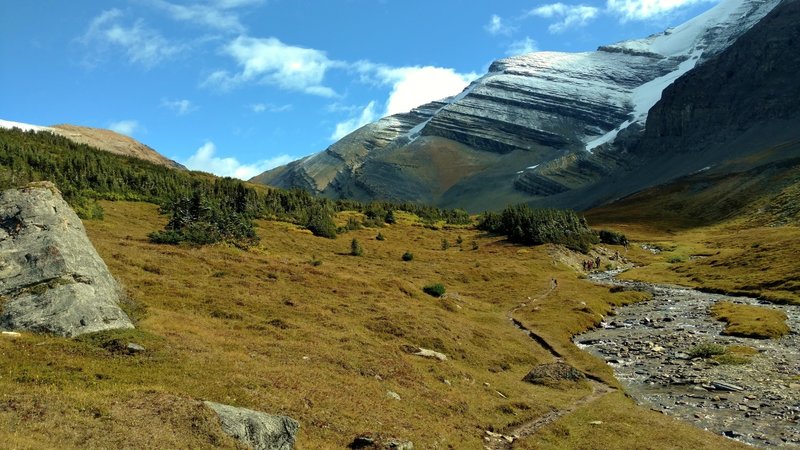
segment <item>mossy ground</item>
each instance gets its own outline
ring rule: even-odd
[[[247,250],[219,245],[200,248],[151,244],[146,234],[165,225],[155,206],[146,203],[102,202],[106,220],[85,222],[91,240],[137,306],[138,327],[136,331],[113,332],[72,340],[26,333],[19,339],[0,338],[0,442],[11,448],[231,448],[237,445],[222,433],[214,417],[197,402],[207,400],[288,415],[301,422],[298,449],[342,448],[358,434],[372,432],[414,441],[415,448],[481,449],[486,429],[501,430],[566,406],[591,393],[590,383],[582,382],[567,390],[522,383],[523,376],[536,364],[553,362],[553,355],[510,324],[507,312],[525,302],[513,315],[540,336],[573,366],[616,387],[611,370],[601,361],[574,347],[570,336],[596,324],[614,306],[643,299],[642,293],[616,292],[587,282],[552,255],[564,251],[553,246],[521,247],[467,228],[431,229],[418,225],[411,216],[399,215],[397,224],[379,229],[386,240],[376,241],[377,229],[355,230],[334,240],[317,238],[289,223],[258,221],[260,246]],[[613,393],[585,406],[516,445],[520,448],[643,448],[721,448],[736,448],[736,443],[634,405],[620,393]],[[408,344],[446,353],[448,361],[427,360],[401,351]],[[441,300],[422,293],[422,286],[439,281],[448,288]],[[118,341],[141,343],[147,351],[133,355],[118,351]],[[363,246],[363,257],[348,256],[353,237]],[[466,244],[441,250],[442,238],[455,243],[460,235]],[[414,261],[403,262],[400,256],[411,249]],[[398,393],[402,400],[386,397],[387,390]],[[558,288],[551,291],[552,277],[558,279]]]
[[[787,318],[786,314],[782,311],[771,309],[765,307],[750,305],[735,304],[731,302],[719,302],[711,307],[710,311],[713,317],[727,324],[722,334],[742,337],[762,339],[774,339],[782,337],[789,333],[790,329],[786,322]]]
[[[627,256],[637,261],[641,266],[622,274],[621,278],[660,283],[671,283],[723,293],[756,297],[775,303],[800,304],[800,226],[744,228],[740,223],[731,222],[720,225],[677,231],[630,223],[603,224],[603,226],[623,231],[637,243],[629,246]],[[660,253],[654,254],[639,247],[644,242],[663,249]]]

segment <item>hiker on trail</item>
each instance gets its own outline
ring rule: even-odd
[[[553,290],[557,288],[558,287],[558,283],[556,279],[554,278],[555,277],[551,278],[551,290]]]
[[[598,270],[600,269],[601,260],[600,256],[597,256],[595,260],[595,265]]]

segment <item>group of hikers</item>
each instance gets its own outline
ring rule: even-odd
[[[601,269],[601,258],[602,257],[598,256],[594,259],[583,260],[583,270],[589,272]],[[620,255],[619,251],[615,251],[614,255],[608,258],[612,261],[618,261],[623,263],[627,263],[627,260],[624,256]]]
[[[601,260],[600,256],[598,256],[593,260],[591,259],[583,261],[583,269],[584,271],[588,271],[599,270],[600,268]]]

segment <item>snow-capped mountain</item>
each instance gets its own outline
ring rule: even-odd
[[[472,210],[497,208],[510,201],[527,201],[564,192],[596,180],[624,163],[612,150],[642,134],[649,110],[659,101],[665,88],[682,76],[724,51],[770,12],[782,0],[723,0],[719,5],[677,27],[646,38],[603,46],[594,52],[574,53],[538,52],[495,61],[487,73],[455,97],[425,105],[406,114],[390,116],[359,129],[322,152],[254,177],[254,181],[285,187],[300,187],[332,197],[379,198],[433,202],[441,205],[466,207]]]

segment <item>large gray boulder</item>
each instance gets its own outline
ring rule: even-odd
[[[131,321],[118,305],[121,290],[87,237],[82,222],[51,183],[43,182],[0,193],[0,329],[45,332],[68,337],[105,330],[133,328]]]
[[[299,428],[298,422],[286,416],[270,415],[262,412],[206,401],[205,405],[215,411],[219,417],[224,431],[239,441],[256,450],[290,450],[294,447],[295,436]]]

